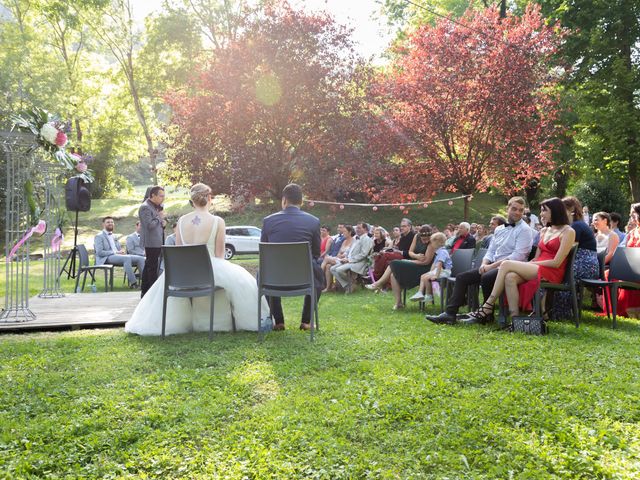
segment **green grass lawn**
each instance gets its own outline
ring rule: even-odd
[[[0,336],[0,478],[274,478],[391,478],[640,478],[640,327],[636,320],[623,320],[615,332],[607,321],[587,314],[586,322],[578,329],[568,323],[552,323],[550,336],[529,337],[476,326],[438,326],[424,321],[413,304],[405,311],[391,312],[392,298],[361,291],[353,295],[329,294],[321,297],[321,331],[314,344],[298,329],[300,300],[284,301],[288,331],[270,333],[264,343],[258,343],[254,333],[218,334],[211,344],[204,333],[159,339],[126,335],[121,329]]]

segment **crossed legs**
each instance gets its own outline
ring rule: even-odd
[[[493,288],[490,295],[486,298],[484,303],[480,308],[479,313],[487,315],[491,313],[497,298],[504,292],[506,293],[511,316],[519,314],[519,296],[518,285],[526,281],[536,278],[538,271],[538,265],[533,263],[508,260],[500,265]]]

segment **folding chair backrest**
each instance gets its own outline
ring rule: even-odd
[[[186,288],[200,286],[214,285],[214,278],[212,265],[208,250],[206,245],[188,245],[186,246],[163,246],[162,248],[165,270],[165,283],[167,287]]]
[[[617,248],[610,262],[609,278],[617,280],[640,283],[640,248],[632,247],[626,247],[622,248]]]
[[[88,267],[90,264],[89,256],[88,252],[86,248],[83,244],[78,244],[77,247],[80,263],[79,261],[79,266],[80,268],[84,267]]]
[[[563,283],[570,285],[574,280],[574,267],[575,259],[578,247],[578,243],[572,247],[567,256],[567,260],[564,278]]]
[[[457,274],[470,270],[472,266],[472,261],[475,251],[474,249],[457,249],[451,256],[453,264],[451,274],[453,276],[459,275]]]
[[[301,242],[297,243],[259,243],[259,280],[261,285],[266,285],[274,287],[286,287],[308,285],[313,283],[312,259],[309,242]]]
[[[473,258],[471,268],[479,268],[479,267],[482,263],[482,261],[488,250],[487,248],[481,248],[476,251],[476,252]]]

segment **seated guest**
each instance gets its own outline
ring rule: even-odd
[[[484,323],[493,316],[494,305],[501,294],[506,293],[511,317],[518,316],[521,309],[529,309],[533,298],[543,280],[553,283],[560,283],[564,278],[568,255],[575,242],[575,231],[569,225],[569,219],[563,201],[556,197],[545,200],[541,204],[540,220],[542,224],[547,226],[541,230],[541,236],[536,255],[532,261],[528,262],[508,260],[500,265],[492,291],[478,310],[469,314],[466,319],[473,323]]]
[[[533,232],[524,221],[525,200],[521,197],[514,197],[509,200],[507,208],[507,223],[496,227],[493,238],[479,268],[460,273],[456,276],[453,291],[447,303],[446,310],[439,315],[427,315],[425,318],[435,323],[452,324],[456,322],[456,315],[460,307],[464,305],[469,286],[480,284],[485,299],[489,297],[498,274],[498,269],[503,262],[507,260],[526,261],[531,250]]]
[[[488,232],[486,228],[483,224],[476,224],[476,233],[474,237],[476,241],[476,246],[482,245],[481,244],[487,236]]]
[[[580,202],[576,197],[569,196],[562,199],[566,209],[571,225],[575,232],[575,240],[578,245],[574,262],[574,277],[576,281],[583,279],[594,279],[598,278],[599,272],[599,267],[596,249],[596,241],[595,236],[591,228],[584,222],[583,217],[582,206]],[[554,297],[553,308],[551,312],[552,318],[558,319],[567,318],[571,318],[572,311],[571,292],[560,291],[556,291]]]
[[[390,238],[388,238],[387,233],[382,227],[378,226],[374,228],[373,235],[373,253],[379,253],[388,248],[392,248],[393,244]]]
[[[125,251],[121,246],[118,240],[116,240],[113,233],[115,225],[113,217],[108,216],[103,219],[103,231],[94,238],[94,245],[96,260],[96,265],[109,264],[119,266],[123,266],[131,289],[138,288],[138,283],[134,272],[133,265],[137,266],[139,272],[144,271],[145,260],[145,256],[135,255],[127,255]]]
[[[618,315],[628,317],[633,314],[636,314],[640,308],[640,291],[636,290],[622,289],[618,289],[617,312]],[[626,248],[636,248],[640,247],[640,229],[639,225],[640,213],[640,203],[636,203],[631,205],[629,224],[634,226],[627,234],[622,245]],[[609,270],[606,274],[607,280],[615,280],[615,278],[609,278]]]
[[[624,240],[625,235],[626,234],[621,231],[620,231],[619,227],[622,221],[622,218],[620,214],[615,212],[611,212],[613,213],[610,213],[611,223],[611,230],[618,235],[620,243]]]
[[[354,244],[349,250],[349,254],[330,268],[330,272],[347,293],[351,293],[349,278],[352,272],[361,275],[366,275],[369,264],[369,259],[373,246],[374,242],[372,238],[368,236],[368,224],[361,222],[355,226],[356,235]]]
[[[420,281],[420,276],[428,271],[433,259],[434,251],[429,244],[431,233],[431,228],[426,225],[420,228],[419,234],[415,236],[408,252],[409,259],[403,259],[393,260],[379,279],[375,282],[366,286],[367,289],[374,290],[380,290],[390,281],[396,299],[394,310],[403,308],[401,297],[401,290],[404,288],[412,288],[418,285]]]
[[[324,257],[328,256],[333,257],[337,256],[341,248],[342,244],[344,240],[344,234],[345,224],[340,223],[337,227],[337,233],[334,237],[333,235],[331,245],[326,249]]]
[[[137,221],[135,225],[135,231],[127,237],[126,242],[126,254],[132,255],[145,256],[145,249],[141,246],[140,235],[140,221]]]
[[[423,274],[430,271],[432,262],[436,251],[430,241],[432,230],[429,225],[423,225],[414,239],[410,252],[411,260],[393,260],[389,266],[391,285],[395,300],[394,311],[405,307],[402,301],[402,290],[413,288],[420,284],[420,279]],[[384,281],[381,278],[379,282]]]
[[[330,234],[330,227],[325,225],[320,228],[321,244],[321,252],[320,257],[323,258],[331,247],[332,243],[333,243],[333,239]]]
[[[596,237],[597,247],[597,253],[607,252],[606,253],[604,264],[608,265],[620,241],[618,235],[610,229],[611,223],[611,218],[609,214],[605,212],[598,212],[593,215],[592,219],[593,225],[597,231]]]
[[[164,241],[164,245],[167,246],[175,246],[176,244],[176,235],[175,231],[177,224],[178,223],[174,223],[172,227],[172,228],[174,232],[166,237]],[[165,258],[161,257],[160,266],[160,272],[164,271],[164,259]]]
[[[335,256],[326,255],[321,265],[321,267],[325,274],[326,283],[326,287],[322,292],[327,292],[333,289],[333,276],[331,271],[331,267],[342,262],[340,260],[347,258],[350,250],[354,242],[355,232],[354,228],[349,225],[341,225],[343,238],[340,241],[340,248],[338,252]],[[338,239],[334,244],[338,242]]]
[[[480,243],[479,248],[489,248],[492,239],[496,228],[501,225],[507,223],[506,219],[500,215],[492,216],[489,226],[489,230],[488,235],[484,237]]]
[[[458,227],[458,233],[451,246],[451,254],[455,252],[458,249],[468,249],[475,248],[476,242],[475,238],[470,235],[470,226],[468,222],[461,222]]]
[[[400,225],[400,237],[395,241],[392,249],[383,251],[382,253],[374,258],[374,277],[378,279],[383,277],[391,261],[405,258],[410,258],[408,253],[412,245],[415,235],[413,231],[411,219],[403,218]],[[385,287],[389,279],[390,271],[386,278],[385,282],[381,287]]]
[[[450,277],[453,264],[448,252],[444,246],[446,241],[446,237],[442,232],[438,232],[431,235],[430,243],[435,251],[435,255],[431,269],[428,273],[424,274],[420,277],[420,285],[417,293],[410,298],[411,301],[419,301],[430,302],[433,300],[432,289],[432,282],[440,278]]]
[[[401,231],[400,226],[394,226],[390,234],[390,238],[392,243],[392,247],[395,248],[401,237]]]

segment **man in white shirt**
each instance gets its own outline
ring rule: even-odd
[[[115,225],[113,217],[108,216],[103,219],[103,231],[97,235],[94,240],[94,245],[96,261],[96,265],[109,264],[119,266],[123,266],[128,279],[129,285],[132,289],[138,288],[138,283],[134,272],[133,265],[137,265],[139,273],[143,271],[145,263],[145,257],[137,255],[127,255],[116,238],[113,233]]]
[[[465,304],[465,298],[469,286],[480,284],[483,291],[484,298],[488,298],[493,288],[500,264],[505,260],[527,261],[532,248],[534,231],[524,222],[523,218],[526,203],[522,197],[514,197],[509,200],[507,211],[507,223],[496,228],[490,246],[479,268],[467,271],[457,275],[453,292],[448,301],[445,311],[439,315],[426,315],[425,318],[435,323],[451,324],[455,323],[458,309]],[[476,323],[477,319],[463,316],[463,322],[468,323]],[[487,321],[493,321],[492,315]]]
[[[140,231],[140,221],[136,221],[135,231],[127,237],[126,242],[126,254],[132,255],[145,256],[145,249],[141,246]]]

